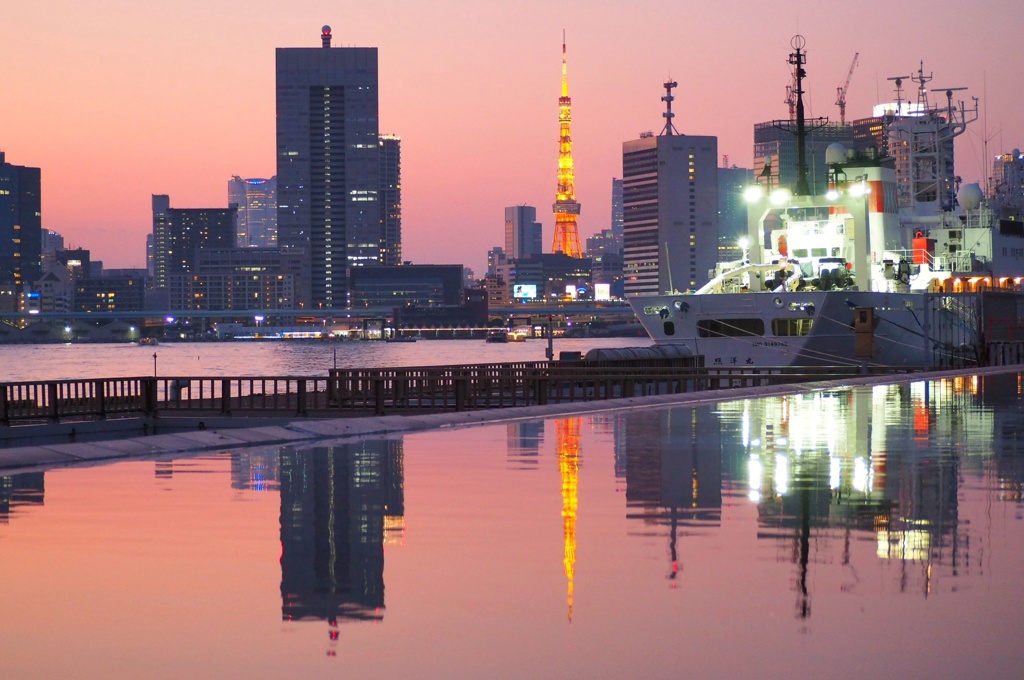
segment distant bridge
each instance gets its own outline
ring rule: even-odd
[[[333,322],[349,319],[389,318],[393,316],[394,307],[378,308],[315,310],[269,310],[265,309],[200,311],[192,310],[97,311],[87,312],[74,311],[29,313],[23,312],[0,312],[0,320],[11,321],[60,320],[117,321],[146,321],[172,323],[179,320],[192,319],[211,319],[231,321],[251,321],[256,317],[280,319],[308,320],[312,323]],[[577,302],[535,303],[519,303],[490,307],[489,316],[562,316],[571,315],[614,316],[633,313],[625,302],[598,303],[591,301]]]

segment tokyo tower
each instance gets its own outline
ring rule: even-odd
[[[581,206],[575,199],[574,186],[574,169],[570,131],[571,121],[571,99],[568,94],[568,86],[565,35],[563,30],[562,61],[562,80],[561,95],[559,99],[559,123],[560,129],[556,200],[553,206],[555,218],[555,228],[552,249],[552,253],[563,253],[571,257],[578,258],[582,257],[579,241],[577,222]]]

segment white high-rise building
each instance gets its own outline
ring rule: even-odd
[[[718,230],[718,156],[717,137],[679,134],[671,123],[671,90],[676,83],[666,83],[668,108],[666,115],[668,121],[661,135],[643,134],[639,139],[623,142],[623,223],[624,241],[623,264],[626,295],[652,294],[697,288],[709,280],[709,272],[717,262]]]

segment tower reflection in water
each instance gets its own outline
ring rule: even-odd
[[[282,615],[285,620],[327,620],[332,625],[332,638],[337,638],[336,625],[344,620],[369,621],[382,619],[384,607],[384,543],[390,540],[400,540],[404,525],[403,450],[402,440],[382,440],[307,449],[284,448],[280,455],[281,529],[281,581]]]

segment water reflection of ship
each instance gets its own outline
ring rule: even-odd
[[[958,485],[962,452],[948,447],[959,432],[974,432],[981,446],[991,442],[991,418],[977,409],[957,408],[966,396],[952,381],[931,389],[924,383],[857,388],[836,393],[819,392],[725,405],[725,411],[734,410],[733,422],[747,466],[750,499],[758,503],[759,537],[790,546],[784,553],[797,566],[798,616],[810,615],[810,594],[807,587],[808,565],[832,558],[815,556],[828,548],[828,541],[842,537],[842,565],[850,565],[850,538],[861,532],[874,536],[881,565],[898,564],[899,590],[918,589],[926,596],[931,592],[936,567],[942,566],[951,577],[970,562],[965,528],[958,525]]]
[[[1019,406],[1021,396],[1024,392],[1024,374],[1011,373],[988,376],[979,384],[978,389],[984,396],[986,404],[1004,407],[994,410],[993,437],[992,447],[999,500],[1014,503],[1016,507],[1016,519],[1024,519],[1024,413]]]
[[[336,621],[370,621],[382,619],[384,606],[384,546],[391,532],[401,529],[404,516],[403,448],[401,440],[383,440],[299,450],[288,447],[281,451],[281,570],[282,615],[285,620],[318,619],[332,622],[332,639],[337,639]]]
[[[811,573],[815,564],[837,564],[844,568],[841,590],[856,591],[859,581],[856,545],[874,544],[873,565],[896,581],[899,591],[932,595],[937,578],[950,578],[951,584],[982,566],[971,554],[971,526],[961,522],[958,492],[964,471],[982,473],[994,450],[1001,498],[1019,504],[1024,495],[1023,416],[1019,408],[995,410],[986,405],[986,393],[1002,394],[1017,404],[1024,391],[1024,378],[1013,377],[970,377],[797,394],[784,397],[726,402],[711,408],[629,411],[617,417],[615,441],[616,475],[625,479],[628,518],[667,528],[672,580],[678,576],[680,541],[719,525],[724,490],[748,496],[758,509],[758,539],[777,543],[779,559],[793,564],[797,617],[807,618],[811,612]]]

